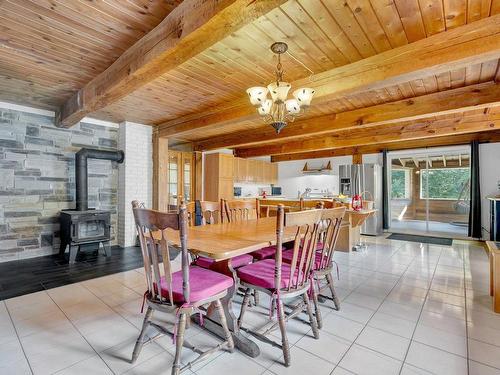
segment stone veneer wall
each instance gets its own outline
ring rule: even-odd
[[[112,150],[117,150],[118,129],[111,127],[82,122],[69,129],[55,127],[53,117],[0,108],[0,262],[50,254],[59,252],[59,235],[58,214],[61,209],[75,208],[75,190],[74,161],[75,153],[82,147],[88,147]],[[118,165],[107,160],[89,160],[89,207],[110,210],[112,214],[112,243],[116,245]]]

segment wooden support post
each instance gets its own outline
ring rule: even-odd
[[[202,175],[203,169],[202,156],[202,152],[194,152],[195,176],[194,183],[195,181],[195,195],[194,199],[197,200],[203,200],[203,186]]]
[[[168,198],[169,194],[168,187],[168,138],[163,138],[159,136],[159,133],[155,127],[153,134],[153,207],[154,209],[166,212],[168,211]]]
[[[352,159],[352,163],[355,164],[362,164],[362,154],[356,153],[357,154],[353,154]]]

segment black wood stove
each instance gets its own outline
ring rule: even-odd
[[[110,246],[111,216],[109,211],[101,210],[89,209],[88,204],[88,190],[87,159],[89,158],[110,160],[122,163],[124,159],[124,155],[123,151],[107,151],[83,148],[76,154],[75,162],[76,186],[76,210],[63,210],[60,214],[60,227],[61,243],[59,252],[62,257],[69,245],[69,263],[73,265],[79,250],[99,250],[101,243],[106,256],[111,256]]]

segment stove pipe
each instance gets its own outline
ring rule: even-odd
[[[88,210],[88,172],[87,167],[88,163],[87,158],[95,159],[99,159],[115,161],[121,164],[124,160],[124,153],[122,150],[114,151],[110,151],[86,148],[82,148],[79,152],[76,153],[75,164],[76,190],[76,211],[84,211]]]

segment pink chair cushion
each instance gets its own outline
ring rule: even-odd
[[[233,267],[234,268],[238,268],[245,265],[252,263],[253,259],[252,255],[247,254],[243,254],[235,257],[231,259],[231,263]],[[200,267],[207,268],[207,269],[216,261],[212,259],[205,257],[199,257],[195,260],[194,264]]]
[[[241,282],[272,290],[275,289],[274,271],[275,271],[275,259],[265,259],[240,268],[237,270],[237,274]],[[281,288],[287,288],[289,285],[289,279],[291,268],[289,264],[285,263],[282,266]],[[294,274],[294,283],[297,283],[297,273]]]
[[[196,302],[208,299],[226,290],[232,286],[234,281],[231,277],[203,268],[194,266],[190,266],[189,274],[190,292],[190,298],[191,302]],[[175,303],[184,303],[183,290],[182,288],[183,280],[182,270],[172,274],[172,292]],[[162,296],[168,298],[168,287],[164,277],[162,277],[160,281],[161,285],[161,292]],[[154,286],[156,292],[157,290],[156,282]]]
[[[293,250],[288,250],[284,252],[283,251],[282,258],[283,262],[285,262],[291,264],[293,256]],[[314,269],[316,270],[320,268],[321,262],[321,258],[322,256],[320,252],[316,252],[315,256],[315,260]],[[299,250],[297,261],[298,263],[301,255],[301,251]]]
[[[250,253],[253,257],[253,258],[257,260],[261,260],[269,258],[274,258],[276,250],[276,246],[269,246],[258,250],[251,253]],[[282,251],[286,250],[286,249],[283,245],[282,247]]]

